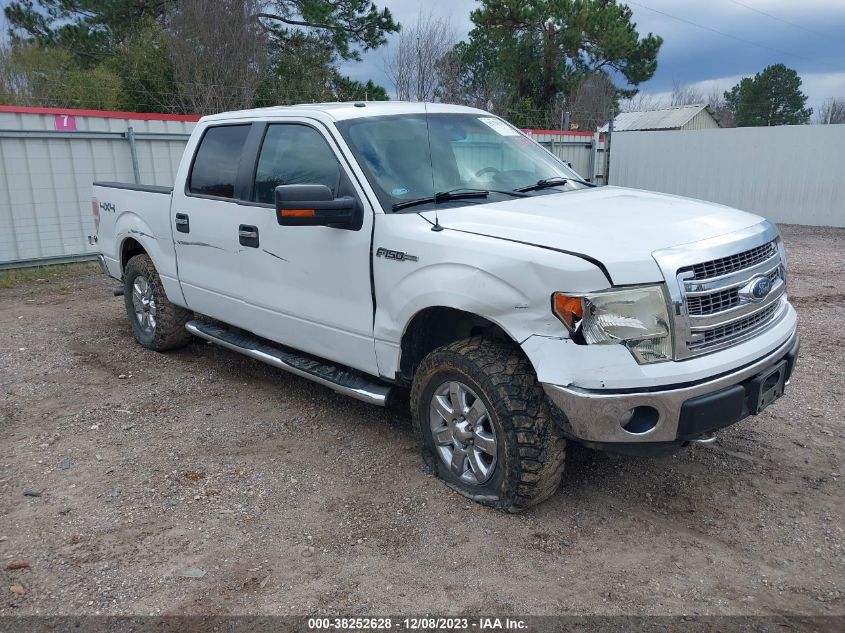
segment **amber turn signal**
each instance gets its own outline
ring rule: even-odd
[[[279,211],[279,215],[286,217],[313,217],[316,213],[314,209],[283,209]]]
[[[569,331],[573,331],[578,320],[583,319],[583,307],[582,298],[570,296],[559,293],[554,293],[552,299],[552,308],[555,315],[562,321]]]

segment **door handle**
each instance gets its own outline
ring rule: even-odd
[[[244,246],[255,248],[259,247],[259,232],[257,226],[245,225],[240,225],[238,229],[239,243]]]
[[[189,218],[187,214],[181,213],[176,213],[175,216],[176,231],[183,233],[189,233],[190,231]]]

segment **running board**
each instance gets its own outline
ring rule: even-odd
[[[348,369],[320,362],[309,357],[268,345],[249,333],[231,330],[209,323],[198,321],[190,321],[184,326],[190,333],[219,345],[333,389],[337,392],[371,404],[386,406],[391,389],[389,385],[376,382]]]

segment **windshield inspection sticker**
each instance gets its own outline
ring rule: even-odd
[[[499,119],[491,117],[479,117],[478,120],[492,129],[502,136],[520,136],[519,132]]]
[[[410,191],[406,188],[396,188],[391,191],[392,196],[400,196],[408,193]]]

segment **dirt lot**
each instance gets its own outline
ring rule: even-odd
[[[564,483],[552,500],[522,515],[505,515],[465,501],[423,471],[406,418],[332,393],[327,389],[202,342],[166,355],[145,351],[132,340],[121,299],[110,296],[112,283],[89,269],[0,289],[0,544],[1,614],[313,614],[490,614],[845,614],[845,574],[843,478],[845,368],[845,230],[784,228],[792,273],[790,291],[801,318],[802,357],[788,394],[762,414],[723,432],[714,445],[692,447],[665,458],[619,457],[571,446]]]

